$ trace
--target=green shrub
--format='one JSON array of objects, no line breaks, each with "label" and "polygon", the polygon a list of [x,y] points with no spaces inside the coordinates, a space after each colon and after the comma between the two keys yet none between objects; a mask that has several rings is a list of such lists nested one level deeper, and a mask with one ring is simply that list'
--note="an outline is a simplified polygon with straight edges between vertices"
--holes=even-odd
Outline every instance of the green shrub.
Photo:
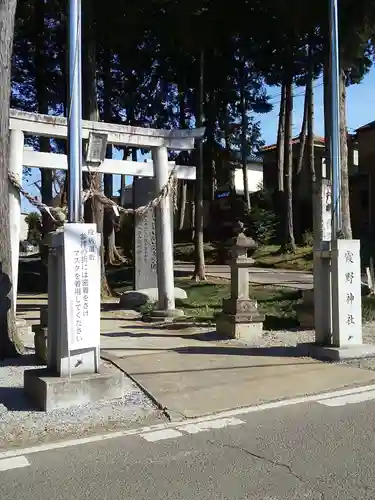
[{"label": "green shrub", "polygon": [[302,240],[303,246],[310,247],[312,247],[314,243],[314,237],[312,232],[310,231],[305,231],[302,235]]},{"label": "green shrub", "polygon": [[279,222],[277,215],[273,211],[258,207],[255,207],[251,209],[249,216],[250,229],[254,236],[257,241],[263,245],[268,244],[274,240]]}]

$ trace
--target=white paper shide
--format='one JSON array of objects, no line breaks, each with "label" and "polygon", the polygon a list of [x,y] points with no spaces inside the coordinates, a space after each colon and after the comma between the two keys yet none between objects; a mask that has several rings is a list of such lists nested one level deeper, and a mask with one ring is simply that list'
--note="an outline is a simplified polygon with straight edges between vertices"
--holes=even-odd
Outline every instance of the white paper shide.
[{"label": "white paper shide", "polygon": [[72,223],[64,226],[64,255],[66,276],[67,312],[69,350],[74,350],[98,347],[100,343],[100,238],[97,233],[95,224]]}]

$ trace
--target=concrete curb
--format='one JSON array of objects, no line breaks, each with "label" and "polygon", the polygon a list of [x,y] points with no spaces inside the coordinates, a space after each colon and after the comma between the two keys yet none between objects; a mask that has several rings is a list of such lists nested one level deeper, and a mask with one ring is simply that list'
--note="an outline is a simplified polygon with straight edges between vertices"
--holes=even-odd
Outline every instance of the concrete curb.
[{"label": "concrete curb", "polygon": [[125,370],[116,362],[117,357],[111,355],[105,352],[105,349],[100,355],[101,359],[110,363],[125,374],[128,378],[134,382],[137,386],[156,406],[164,415],[170,422],[180,421],[186,418],[185,416],[175,414],[162,405],[152,393]]}]

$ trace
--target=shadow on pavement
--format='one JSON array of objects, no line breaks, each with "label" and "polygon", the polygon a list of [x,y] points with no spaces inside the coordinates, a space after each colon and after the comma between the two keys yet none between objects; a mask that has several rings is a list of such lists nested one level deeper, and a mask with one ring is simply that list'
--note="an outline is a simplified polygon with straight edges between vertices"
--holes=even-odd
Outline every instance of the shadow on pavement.
[{"label": "shadow on pavement", "polygon": [[[223,346],[187,346],[173,349],[176,352],[183,354],[198,354],[221,355],[252,356],[275,357],[304,357],[305,355],[300,348],[293,346],[282,346],[260,347],[245,347]],[[311,364],[312,362],[306,364]]]},{"label": "shadow on pavement", "polygon": [[[285,357],[298,358],[305,357],[306,353],[300,347],[294,346],[251,347],[221,346],[185,346],[183,347],[162,348],[150,347],[134,347],[130,348],[124,347],[117,347],[113,348],[109,347],[104,347],[102,352],[119,351],[129,352],[134,351],[141,351],[150,352],[154,351],[158,352],[162,351],[167,352],[173,352],[181,354],[208,355],[215,356],[219,355],[230,356],[268,357],[277,357],[281,358]],[[316,364],[316,360],[311,360],[305,364]]]},{"label": "shadow on pavement", "polygon": [[[271,364],[252,365],[240,366],[237,365],[235,366],[215,367],[211,368],[201,368],[189,369],[158,371],[132,372],[130,376],[135,377],[145,375],[149,376],[154,375],[162,375],[185,374],[191,373],[210,372],[217,372],[235,370],[233,371],[264,368],[285,367],[286,365],[282,363],[273,363]],[[310,365],[314,364],[311,362],[307,362],[305,363],[288,363],[287,367],[295,366]]]}]

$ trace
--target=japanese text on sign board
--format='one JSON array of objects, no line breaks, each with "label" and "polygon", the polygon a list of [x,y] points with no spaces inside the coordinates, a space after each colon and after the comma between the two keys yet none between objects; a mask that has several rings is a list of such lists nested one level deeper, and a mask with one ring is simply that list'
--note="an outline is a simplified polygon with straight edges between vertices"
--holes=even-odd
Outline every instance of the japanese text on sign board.
[{"label": "japanese text on sign board", "polygon": [[74,279],[75,301],[74,320],[75,318],[76,342],[78,343],[82,342],[83,322],[89,315],[89,283],[88,262],[96,259],[96,251],[95,234],[93,230],[89,230],[87,234],[81,232],[80,239],[80,250],[74,250]]},{"label": "japanese text on sign board", "polygon": [[[350,291],[348,291],[345,296],[346,298],[346,302],[348,309],[347,315],[346,322],[348,326],[355,325],[356,321],[354,314],[353,307],[352,307],[356,299],[355,295]],[[345,263],[346,265],[350,266],[354,264],[354,259],[353,252],[347,250],[344,255]],[[346,284],[351,285],[355,279],[355,272],[350,270],[346,270],[345,275],[345,280]]]}]

